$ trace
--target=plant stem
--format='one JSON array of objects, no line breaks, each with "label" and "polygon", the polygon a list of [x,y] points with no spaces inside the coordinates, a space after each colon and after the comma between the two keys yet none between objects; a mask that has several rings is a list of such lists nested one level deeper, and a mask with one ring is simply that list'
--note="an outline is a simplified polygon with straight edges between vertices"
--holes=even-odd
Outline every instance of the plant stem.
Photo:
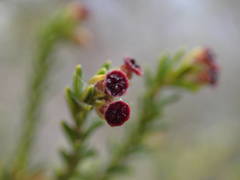
[{"label": "plant stem", "polygon": [[56,45],[60,40],[70,38],[77,24],[77,22],[68,15],[66,10],[61,11],[42,28],[39,34],[38,44],[35,59],[33,60],[32,71],[29,78],[26,95],[26,103],[24,108],[24,112],[22,118],[22,132],[17,149],[15,156],[16,158],[14,162],[14,169],[19,170],[24,169],[27,165],[29,160],[29,156],[36,132],[38,124],[41,119],[41,112],[43,107],[44,99],[45,101],[46,87],[51,71],[56,61],[50,58],[51,55],[54,50]]},{"label": "plant stem", "polygon": [[[81,111],[79,116],[76,114],[73,116],[75,124],[74,125],[74,132],[76,133],[76,137],[74,139],[72,143],[72,148],[70,153],[68,153],[68,160],[66,165],[65,166],[65,167],[57,177],[58,180],[67,180],[74,176],[75,172],[76,174],[77,167],[82,158],[82,154],[80,153],[81,149],[83,146],[83,128],[82,124],[87,117],[87,116],[89,112],[87,111]],[[81,123],[78,122],[83,122]]]},{"label": "plant stem", "polygon": [[[85,140],[87,139],[88,135],[92,133],[95,129],[102,125],[102,121],[93,122],[92,121],[88,127],[86,125],[86,120],[88,115],[91,111],[95,102],[94,87],[91,85],[87,86],[82,92],[82,85],[79,83],[81,80],[80,66],[77,66],[76,71],[74,75],[73,86],[73,90],[69,88],[66,89],[66,99],[69,106],[69,110],[71,111],[72,118],[74,125],[69,125],[65,122],[63,122],[63,129],[65,133],[70,139],[71,148],[70,152],[64,150],[62,153],[63,160],[65,161],[65,167],[57,174],[56,179],[61,180],[66,180],[70,179],[76,175],[78,167],[82,159],[86,158],[92,155],[94,151],[85,145]],[[80,98],[80,96],[83,97],[84,98]]]},{"label": "plant stem", "polygon": [[[157,86],[153,86],[148,88],[140,101],[140,108],[139,112],[141,112],[136,122],[132,127],[120,145],[115,153],[112,153],[112,155],[110,159],[103,170],[97,178],[96,177],[93,179],[103,180],[107,180],[111,179],[112,175],[112,171],[120,166],[121,167],[128,158],[130,155],[134,153],[134,149],[140,146],[142,143],[143,138],[146,133],[147,127],[148,123],[149,124],[156,118],[157,114],[155,115],[151,115],[151,111],[149,108],[149,103],[153,103],[155,101],[154,99],[160,90],[162,85],[158,84]],[[157,110],[161,111],[161,108]]]},{"label": "plant stem", "polygon": [[17,150],[15,166],[16,169],[21,169],[27,166],[30,150],[32,145],[35,134],[36,128],[41,117],[41,112],[43,105],[44,100],[46,84],[49,77],[49,74],[55,61],[50,61],[49,58],[53,50],[55,42],[56,42],[56,38],[49,39],[45,39],[45,36],[43,36],[38,48],[37,57],[33,62],[33,69],[29,78],[29,83],[26,95],[27,97],[27,101],[24,109],[24,113],[22,118],[23,122],[22,128],[23,126],[22,134],[19,141],[20,142]]}]

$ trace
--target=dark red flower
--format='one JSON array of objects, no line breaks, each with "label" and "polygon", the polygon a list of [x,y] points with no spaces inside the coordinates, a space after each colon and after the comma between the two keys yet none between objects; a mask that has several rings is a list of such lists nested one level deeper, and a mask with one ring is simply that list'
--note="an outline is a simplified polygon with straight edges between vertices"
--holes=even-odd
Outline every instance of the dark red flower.
[{"label": "dark red flower", "polygon": [[141,68],[136,62],[136,60],[130,57],[126,57],[125,59],[124,57],[124,65],[121,67],[124,72],[126,72],[126,74],[127,74],[130,79],[132,75],[132,73],[134,73],[139,76],[141,76],[143,73]]},{"label": "dark red flower", "polygon": [[202,49],[196,57],[197,62],[201,63],[202,64],[206,65],[211,68],[216,68],[215,56],[213,52],[212,53],[211,49],[207,48],[202,48]]},{"label": "dark red flower", "polygon": [[127,91],[129,84],[128,79],[126,75],[123,71],[119,70],[113,70],[107,74],[105,79],[103,83],[104,83],[105,91],[109,96],[117,97],[121,96]]},{"label": "dark red flower", "polygon": [[214,86],[215,85],[216,85],[218,81],[219,73],[218,69],[210,69],[208,75],[209,73],[209,78],[210,76],[209,80],[209,84]]},{"label": "dark red flower", "polygon": [[212,85],[216,85],[218,80],[219,73],[219,69],[215,61],[215,58],[213,53],[210,49],[206,48],[202,48],[196,56],[196,62],[202,66],[202,71],[199,75],[198,80],[202,83],[206,83]]},{"label": "dark red flower", "polygon": [[126,103],[123,101],[119,100],[111,103],[107,106],[104,115],[104,117],[107,122],[110,126],[120,126],[122,125],[129,119],[130,115],[130,106]]},{"label": "dark red flower", "polygon": [[89,14],[89,10],[83,5],[79,3],[74,3],[70,5],[70,10],[71,10],[70,12],[73,18],[77,20],[86,20],[88,18]]}]

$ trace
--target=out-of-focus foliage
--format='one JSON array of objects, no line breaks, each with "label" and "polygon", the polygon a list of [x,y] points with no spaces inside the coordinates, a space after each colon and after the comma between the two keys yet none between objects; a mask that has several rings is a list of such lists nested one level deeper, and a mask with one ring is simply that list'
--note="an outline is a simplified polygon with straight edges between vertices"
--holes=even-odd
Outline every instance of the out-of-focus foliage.
[{"label": "out-of-focus foliage", "polygon": [[67,40],[72,40],[79,39],[76,35],[77,27],[81,21],[85,19],[87,15],[85,9],[82,5],[74,4],[64,9],[61,9],[55,16],[46,22],[39,31],[39,36],[37,40],[37,47],[36,51],[35,56],[32,62],[32,73],[28,76],[27,93],[26,91],[25,105],[24,109],[22,113],[22,133],[19,139],[18,144],[16,151],[13,156],[13,162],[8,164],[7,170],[3,172],[3,179],[15,179],[23,179],[27,173],[27,169],[29,168],[29,160],[33,142],[34,144],[37,128],[41,119],[43,104],[47,90],[48,83],[51,71],[55,64],[55,60],[51,58],[51,56],[56,46],[60,41]]}]

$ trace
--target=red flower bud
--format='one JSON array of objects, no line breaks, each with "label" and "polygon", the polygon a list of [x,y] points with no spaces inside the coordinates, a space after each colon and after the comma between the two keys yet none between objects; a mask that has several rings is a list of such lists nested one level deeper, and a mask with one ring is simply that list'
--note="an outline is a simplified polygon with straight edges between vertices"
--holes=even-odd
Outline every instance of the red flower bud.
[{"label": "red flower bud", "polygon": [[215,63],[215,58],[213,53],[210,49],[206,48],[203,48],[199,54],[197,54],[196,59],[199,63],[201,63],[211,66]]},{"label": "red flower bud", "polygon": [[198,54],[196,54],[196,63],[201,65],[201,71],[198,76],[198,81],[201,83],[206,83],[212,85],[216,85],[218,80],[219,73],[219,69],[215,61],[215,59],[214,55],[211,50],[207,48],[204,48],[200,50]]},{"label": "red flower bud", "polygon": [[119,100],[111,103],[107,106],[104,113],[104,117],[107,122],[110,126],[120,126],[122,125],[129,119],[130,115],[130,106],[126,103],[123,101]]},{"label": "red flower bud", "polygon": [[117,97],[121,96],[127,91],[129,84],[128,79],[126,75],[123,71],[119,70],[113,70],[107,74],[105,79],[103,83],[104,83],[105,91],[109,96]]},{"label": "red flower bud", "polygon": [[77,20],[86,20],[88,18],[89,14],[89,10],[83,5],[79,3],[74,3],[70,5],[70,12],[72,17]]},{"label": "red flower bud", "polygon": [[135,59],[134,59],[130,57],[126,57],[125,59],[124,57],[124,64],[121,68],[128,76],[130,79],[132,75],[132,73],[134,73],[139,76],[141,76],[143,73],[141,67],[136,63]]},{"label": "red flower bud", "polygon": [[214,85],[216,85],[218,80],[219,73],[217,69],[215,69],[217,70],[213,69],[209,71],[210,81],[209,79],[209,84]]}]

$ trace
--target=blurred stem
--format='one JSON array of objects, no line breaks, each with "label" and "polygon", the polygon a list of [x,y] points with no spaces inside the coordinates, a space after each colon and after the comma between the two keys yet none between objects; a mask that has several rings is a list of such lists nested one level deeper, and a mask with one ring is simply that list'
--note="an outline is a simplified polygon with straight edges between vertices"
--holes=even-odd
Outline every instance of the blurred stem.
[{"label": "blurred stem", "polygon": [[[112,171],[122,166],[122,165],[134,151],[133,149],[134,149],[142,145],[143,139],[146,132],[148,126],[147,125],[151,123],[156,117],[151,115],[151,111],[147,111],[149,110],[149,102],[151,103],[155,102],[155,99],[159,92],[161,88],[161,84],[155,84],[155,86],[148,87],[148,88],[140,100],[140,108],[139,112],[141,112],[136,122],[128,132],[126,136],[122,142],[121,143],[117,150],[111,154],[110,159],[101,173],[97,178],[95,176],[95,179],[102,180],[107,180],[111,179],[112,175]],[[157,109],[159,110],[160,113],[161,109]]]},{"label": "blurred stem", "polygon": [[41,112],[46,91],[45,90],[47,81],[54,62],[49,60],[49,57],[53,51],[54,45],[57,39],[56,37],[45,37],[49,34],[43,34],[43,36],[39,39],[41,39],[36,58],[33,62],[33,66],[31,74],[29,77],[29,82],[27,91],[26,96],[27,96],[26,101],[25,110],[22,118],[23,126],[22,134],[19,141],[19,145],[17,151],[15,166],[16,169],[24,168],[27,164],[31,147],[33,143],[33,140],[35,135],[36,127],[41,117]]},{"label": "blurred stem", "polygon": [[37,126],[41,118],[41,113],[45,96],[47,89],[47,84],[49,77],[51,71],[56,61],[50,58],[50,57],[54,50],[56,45],[60,40],[69,38],[73,32],[73,30],[78,23],[68,15],[66,10],[63,11],[61,11],[42,28],[39,34],[38,44],[35,59],[33,60],[32,71],[28,78],[29,78],[27,88],[25,101],[26,101],[22,118],[22,133],[20,137],[19,142],[15,156],[16,158],[14,162],[14,170],[20,170],[26,168],[29,160],[29,156],[36,132]]}]

